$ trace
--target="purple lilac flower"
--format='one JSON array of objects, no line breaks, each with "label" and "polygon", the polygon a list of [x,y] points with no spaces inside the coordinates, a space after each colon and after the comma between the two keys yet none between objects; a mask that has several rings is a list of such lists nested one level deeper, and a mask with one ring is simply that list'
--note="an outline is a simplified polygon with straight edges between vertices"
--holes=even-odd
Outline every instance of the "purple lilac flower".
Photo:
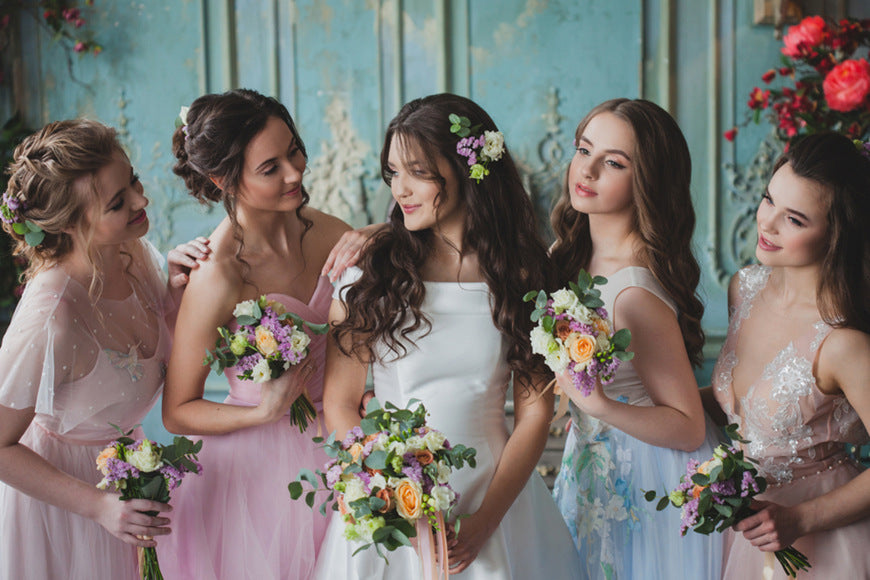
[{"label": "purple lilac flower", "polygon": [[720,504],[724,503],[725,498],[736,496],[736,486],[734,481],[730,479],[719,482],[714,482],[710,484],[710,489],[713,494],[713,499],[716,503]]},{"label": "purple lilac flower", "polygon": [[371,493],[371,475],[364,471],[359,471],[356,475],[362,482],[366,493]]},{"label": "purple lilac flower", "polygon": [[166,480],[170,492],[176,489],[180,484],[183,477],[183,472],[171,465],[166,465],[159,470]]},{"label": "purple lilac flower", "polygon": [[345,438],[342,442],[342,447],[346,449],[352,445],[359,440],[364,438],[364,434],[360,426],[356,425],[350,430]]},{"label": "purple lilac flower", "polygon": [[740,497],[744,497],[751,496],[759,492],[759,488],[757,483],[751,472],[744,471],[742,476]]},{"label": "purple lilac flower", "polygon": [[239,374],[252,370],[262,357],[258,352],[254,354],[248,355],[240,358],[237,363],[236,368]]},{"label": "purple lilac flower", "polygon": [[681,520],[681,534],[685,535],[688,529],[692,528],[698,522],[698,512],[697,512],[699,500],[697,499],[693,499],[684,504],[682,509]]},{"label": "purple lilac flower", "polygon": [[342,470],[341,466],[336,464],[329,468],[326,473],[326,482],[328,488],[333,489],[335,485],[340,479],[343,470]]},{"label": "purple lilac flower", "polygon": [[401,471],[403,475],[414,481],[421,482],[423,475],[423,469],[413,453],[409,452],[403,455],[404,465]]},{"label": "purple lilac flower", "polygon": [[137,478],[140,474],[139,470],[125,461],[115,458],[109,458],[106,462],[106,466],[108,473],[105,477],[106,481],[111,482],[118,482],[123,481],[129,478]]}]

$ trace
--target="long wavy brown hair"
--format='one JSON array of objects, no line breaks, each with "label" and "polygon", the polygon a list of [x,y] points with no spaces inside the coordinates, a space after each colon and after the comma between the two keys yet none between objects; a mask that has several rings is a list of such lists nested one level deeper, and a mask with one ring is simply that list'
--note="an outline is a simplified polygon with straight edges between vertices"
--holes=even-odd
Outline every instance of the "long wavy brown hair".
[{"label": "long wavy brown hair", "polygon": [[785,164],[789,164],[796,176],[819,183],[826,191],[828,235],[828,245],[822,259],[817,296],[818,308],[825,322],[834,327],[851,327],[870,334],[870,230],[867,221],[870,216],[870,160],[860,153],[851,140],[839,134],[830,132],[810,135],[795,143],[775,162],[774,173]]},{"label": "long wavy brown hair", "polygon": [[[172,171],[184,180],[190,194],[203,204],[222,201],[232,226],[233,236],[237,243],[236,258],[243,266],[243,281],[248,282],[245,274],[250,268],[244,257],[244,232],[237,219],[236,202],[244,165],[244,153],[250,141],[264,129],[269,119],[273,117],[281,119],[289,128],[299,149],[307,161],[307,151],[291,116],[285,106],[277,100],[248,89],[237,89],[221,94],[206,94],[196,99],[191,105],[187,114],[188,126],[175,129],[172,141],[173,153],[177,160]],[[302,185],[302,203],[296,210],[296,215],[304,226],[302,238],[313,224],[300,213],[311,198]],[[212,182],[213,177],[221,182],[222,188]]]},{"label": "long wavy brown hair", "polygon": [[[442,188],[435,203],[442,203],[447,194],[445,177],[438,170],[437,160],[445,161],[459,185],[456,192],[467,211],[462,244],[463,254],[476,253],[480,267],[491,294],[492,320],[509,342],[508,361],[512,370],[526,383],[539,364],[533,361],[529,338],[531,321],[522,297],[529,290],[551,288],[546,247],[536,231],[532,202],[523,187],[513,159],[507,150],[501,159],[490,164],[490,173],[478,183],[470,178],[467,160],[456,152],[458,136],[450,132],[451,123],[448,118],[451,113],[469,118],[471,126],[480,125],[480,131],[498,131],[495,123],[481,107],[467,98],[445,93],[414,100],[406,104],[388,126],[381,155],[382,178],[388,186],[392,182],[387,156],[394,139],[421,151],[428,176]],[[390,214],[389,226],[372,238],[360,263],[364,275],[346,292],[347,318],[335,327],[334,335],[344,354],[377,360],[375,345],[383,344],[396,355],[403,355],[416,330],[428,331],[429,323],[421,308],[426,291],[420,270],[433,250],[433,230],[411,231],[405,228],[401,207],[397,205]]]},{"label": "long wavy brown hair", "polygon": [[[703,363],[702,349],[705,338],[700,324],[704,308],[697,292],[701,271],[692,251],[692,239],[695,223],[695,216],[690,192],[691,164],[689,149],[680,128],[671,116],[659,106],[647,100],[614,99],[604,102],[590,111],[577,127],[575,137],[578,143],[590,119],[606,111],[628,123],[634,131],[635,145],[631,154],[633,169],[634,230],[641,240],[640,259],[678,306],[678,321],[689,358],[696,367]],[[557,238],[551,253],[552,262],[559,270],[560,282],[564,284],[576,278],[580,269],[588,267],[592,252],[588,215],[572,208],[566,173],[565,185],[551,216],[551,222]]]}]

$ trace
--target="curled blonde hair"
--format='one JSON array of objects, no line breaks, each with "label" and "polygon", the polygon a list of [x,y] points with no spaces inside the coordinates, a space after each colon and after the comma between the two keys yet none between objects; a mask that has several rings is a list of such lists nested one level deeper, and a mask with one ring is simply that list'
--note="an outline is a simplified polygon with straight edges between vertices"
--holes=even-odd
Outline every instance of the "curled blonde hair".
[{"label": "curled blonde hair", "polygon": [[12,161],[6,170],[9,177],[7,193],[24,204],[17,211],[22,219],[31,221],[45,232],[45,239],[36,247],[29,246],[23,236],[14,232],[10,224],[3,223],[3,228],[16,242],[12,254],[23,257],[29,262],[23,280],[28,281],[38,273],[51,267],[64,259],[77,247],[83,247],[93,273],[89,290],[92,296],[99,294],[101,289],[101,274],[96,253],[90,243],[93,233],[93,226],[88,219],[88,211],[99,201],[96,186],[96,173],[112,161],[114,154],[119,152],[126,157],[114,129],[94,121],[80,119],[52,122],[27,138],[15,148]]}]

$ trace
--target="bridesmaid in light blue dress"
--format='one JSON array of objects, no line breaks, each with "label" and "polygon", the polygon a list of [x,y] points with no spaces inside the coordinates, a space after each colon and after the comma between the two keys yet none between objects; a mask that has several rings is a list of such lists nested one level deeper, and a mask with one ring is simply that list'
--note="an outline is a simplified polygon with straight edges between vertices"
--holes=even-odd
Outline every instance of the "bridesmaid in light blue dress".
[{"label": "bridesmaid in light blue dress", "polygon": [[[521,296],[530,289],[548,287],[546,250],[536,232],[531,204],[492,119],[478,106],[462,97],[442,93],[407,103],[389,126],[382,155],[383,175],[396,201],[388,228],[373,237],[357,270],[343,278],[329,315],[336,326],[327,347],[324,405],[327,427],[341,435],[359,423],[358,406],[364,390],[368,363],[372,362],[375,396],[403,407],[414,397],[429,409],[428,424],[444,432],[450,442],[477,448],[477,467],[455,471],[450,480],[460,497],[457,513],[468,514],[457,533],[451,525],[448,542],[451,577],[476,580],[580,577],[581,567],[568,530],[534,466],[543,450],[553,409],[553,395],[538,396],[547,379],[532,359],[528,335],[531,323]],[[389,565],[371,549],[352,555],[359,546],[344,539],[342,517],[332,518],[317,563],[316,578],[354,580],[423,578],[416,551],[403,547],[388,554]],[[505,399],[512,376],[516,423],[510,434],[505,426]],[[451,132],[451,113],[463,118],[472,134],[460,136]]]},{"label": "bridesmaid in light blue dress", "polygon": [[669,491],[677,485],[689,459],[708,460],[719,440],[715,429],[704,413],[691,365],[702,362],[703,335],[699,324],[704,309],[695,292],[700,270],[690,250],[694,221],[690,191],[691,165],[687,145],[677,124],[665,111],[649,101],[618,99],[599,104],[579,125],[575,133],[577,151],[568,170],[567,185],[552,217],[557,239],[550,258],[560,271],[563,285],[576,278],[580,269],[608,278],[601,296],[616,328],[629,328],[634,359],[619,366],[614,381],[584,398],[565,374],[557,377],[561,390],[571,398],[571,426],[554,492],[556,500],[577,544],[586,578],[664,580],[718,578],[721,559],[721,534],[680,536],[680,511],[672,508],[659,512],[643,498],[643,490]]}]

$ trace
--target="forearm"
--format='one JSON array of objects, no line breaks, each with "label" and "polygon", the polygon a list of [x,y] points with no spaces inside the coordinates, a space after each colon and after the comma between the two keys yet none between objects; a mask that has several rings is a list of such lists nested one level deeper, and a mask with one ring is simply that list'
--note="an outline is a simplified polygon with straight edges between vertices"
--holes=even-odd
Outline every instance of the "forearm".
[{"label": "forearm", "polygon": [[632,405],[608,399],[593,416],[646,443],[659,447],[677,449],[690,452],[696,450],[704,441],[705,431],[704,416],[702,412],[694,416],[690,416],[674,408],[662,405],[648,406]]},{"label": "forearm", "polygon": [[256,406],[243,406],[214,402],[202,398],[198,398],[177,405],[171,406],[164,400],[163,415],[163,422],[167,430],[175,434],[194,435],[219,435],[233,432],[242,429],[274,421],[276,417],[267,417],[262,409]]},{"label": "forearm", "polygon": [[811,500],[798,504],[793,507],[797,514],[799,525],[799,532],[801,536],[809,534],[842,527],[870,516],[870,470],[862,473],[844,485]]},{"label": "forearm", "polygon": [[23,444],[17,443],[0,449],[0,480],[23,493],[35,499],[91,519],[96,519],[99,500],[107,493],[98,489],[93,485],[73,477],[60,470]]},{"label": "forearm", "polygon": [[326,426],[328,432],[335,432],[337,439],[341,440],[354,427],[359,425],[361,418],[359,414],[359,399],[355,404],[345,403],[329,403],[325,398],[324,403],[324,418]]}]

